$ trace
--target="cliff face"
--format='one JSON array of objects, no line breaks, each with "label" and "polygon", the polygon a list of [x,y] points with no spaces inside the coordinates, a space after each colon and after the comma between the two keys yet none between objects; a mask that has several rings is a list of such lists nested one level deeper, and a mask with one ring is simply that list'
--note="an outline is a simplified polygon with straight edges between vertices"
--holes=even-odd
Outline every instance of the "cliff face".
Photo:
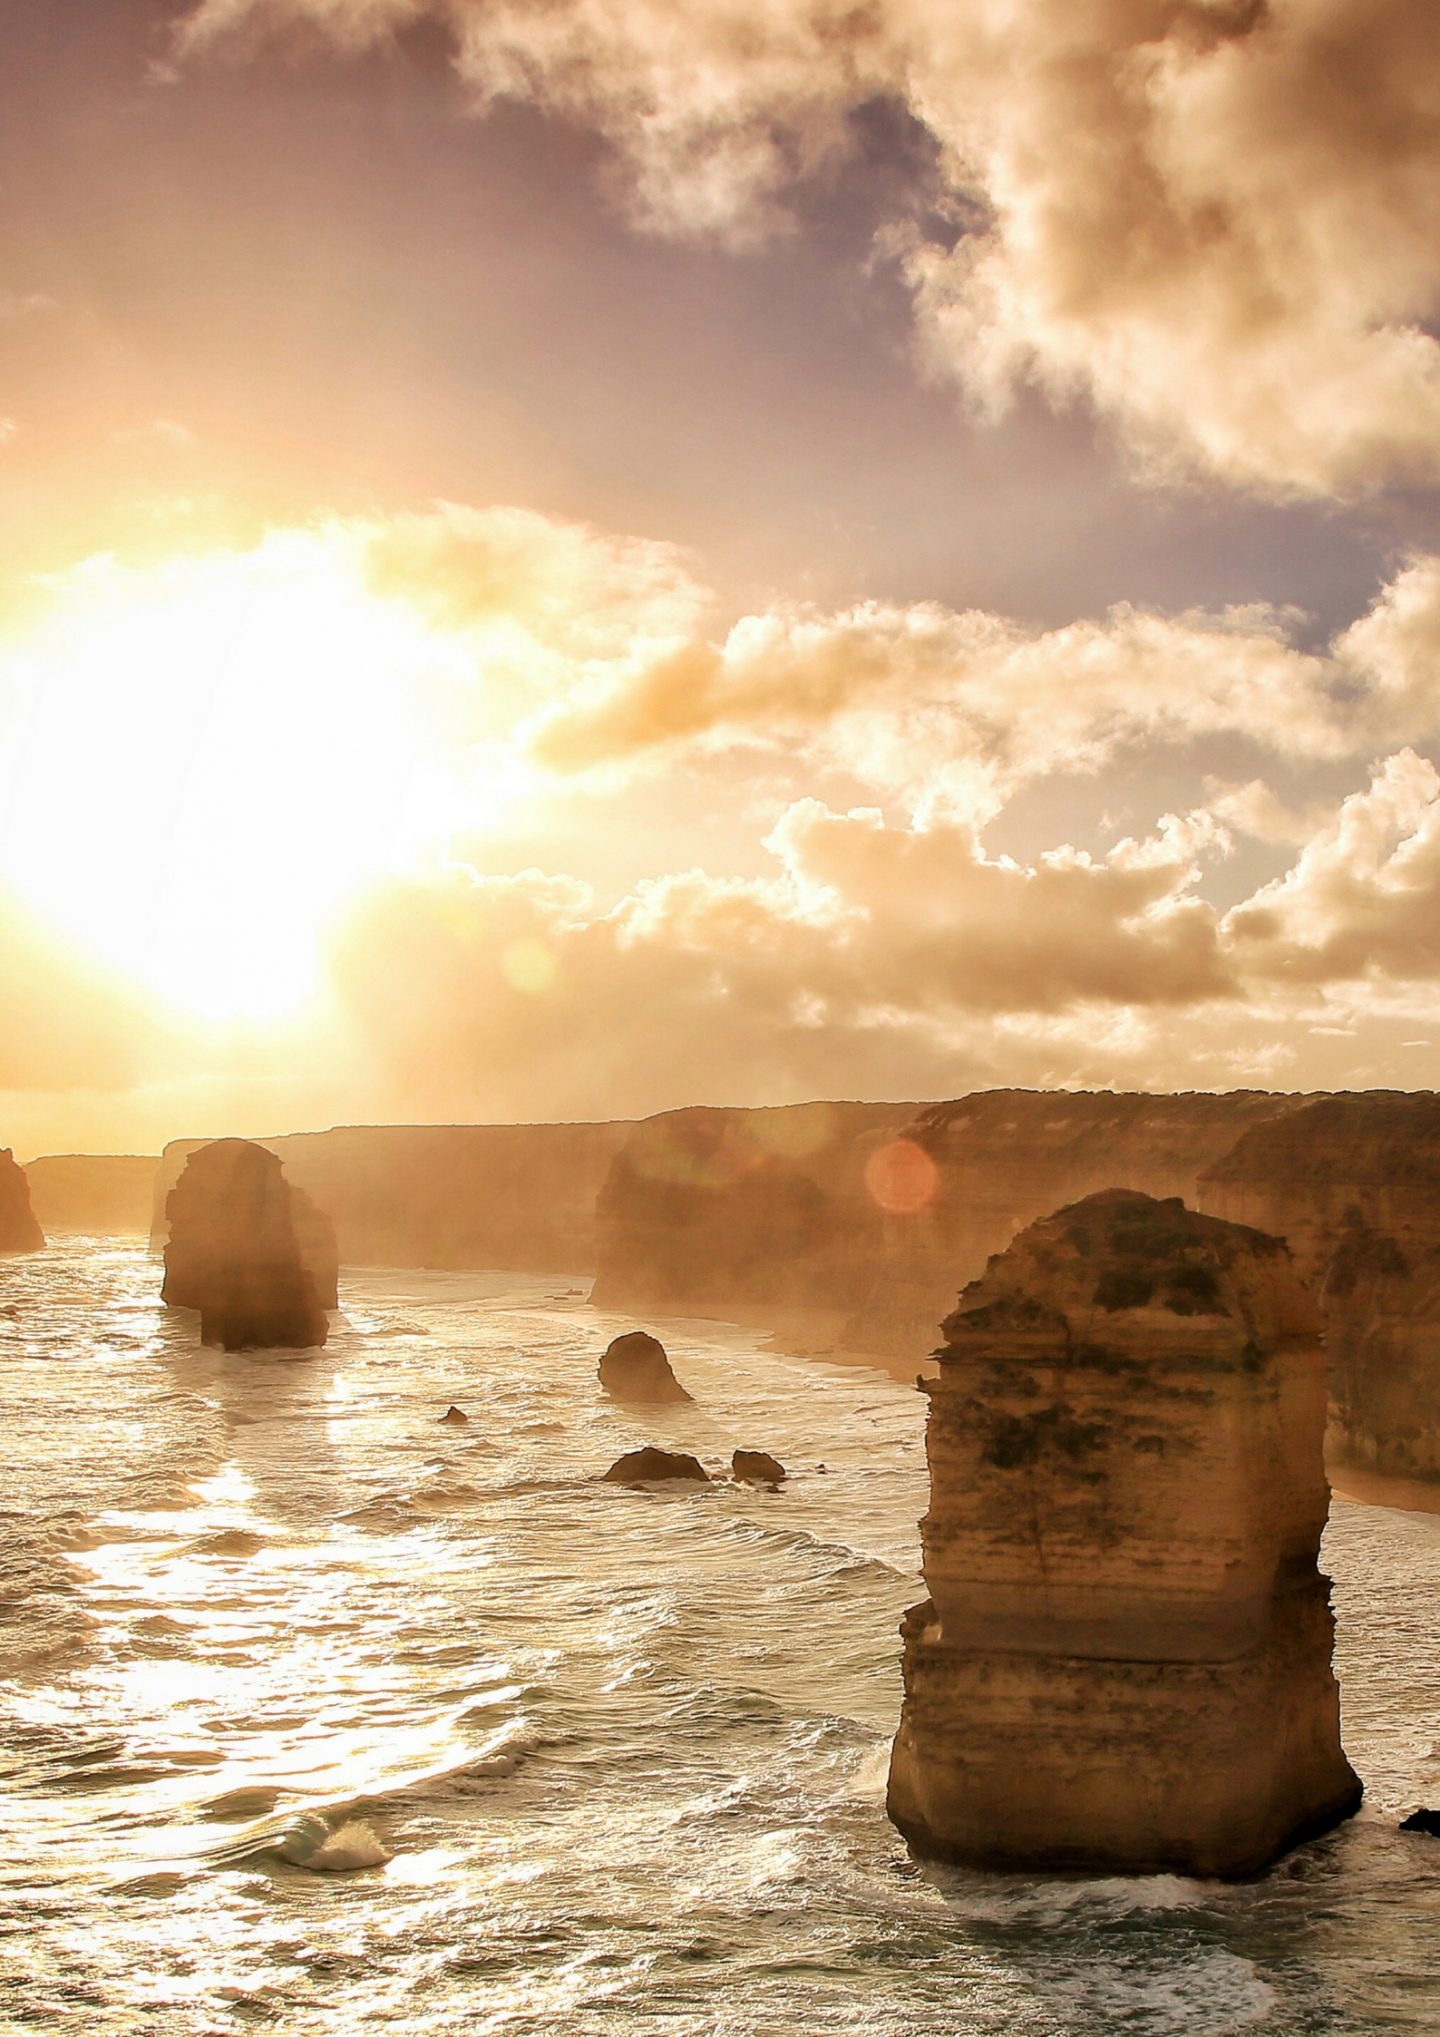
[{"label": "cliff face", "polygon": [[[468,1127],[353,1127],[278,1137],[259,1142],[282,1159],[288,1180],[311,1196],[334,1223],[340,1258],[346,1264],[446,1268],[487,1267],[546,1272],[587,1272],[595,1265],[595,1203],[604,1174],[630,1126],[617,1124]],[[177,1141],[166,1147],[157,1178],[154,1243],[164,1243],[164,1199],[197,1141]]]},{"label": "cliff face", "polygon": [[30,1162],[26,1168],[33,1208],[41,1224],[49,1231],[74,1231],[115,1235],[144,1234],[151,1228],[152,1204],[158,1157],[106,1155],[45,1156]]},{"label": "cliff face", "polygon": [[1370,1093],[1324,1097],[1283,1118],[1255,1127],[1207,1171],[1200,1188],[1207,1207],[1234,1220],[1258,1225],[1286,1236],[1301,1271],[1320,1301],[1330,1378],[1330,1445],[1333,1456],[1391,1476],[1440,1478],[1440,1098],[1430,1093]]},{"label": "cliff face", "polygon": [[1299,1838],[1322,1830],[1356,1808],[1360,1788],[1341,1751],[1328,1586],[1316,1563],[1329,1495],[1321,1457],[1326,1395],[1315,1308],[1278,1241],[1133,1192],[1095,1195],[1029,1228],[967,1288],[949,1319],[927,1429],[932,1501],[922,1526],[928,1600],[905,1619],[905,1702],[890,1771],[889,1812],[920,1851],[986,1866],[1239,1875],[1259,1871]]},{"label": "cliff face", "polygon": [[847,1327],[846,1342],[856,1349],[898,1354],[929,1350],[933,1325],[951,1308],[957,1288],[980,1273],[991,1254],[1003,1249],[1021,1228],[1062,1204],[1116,1185],[1206,1206],[1196,1187],[1203,1172],[1253,1125],[1287,1115],[1306,1101],[1303,1097],[1254,1091],[1168,1095],[996,1090],[926,1107],[902,1132],[931,1168],[931,1192],[913,1207],[884,1215],[872,1286]]},{"label": "cliff face", "polygon": [[600,1306],[649,1309],[736,1311],[749,1307],[851,1309],[859,1302],[880,1246],[881,1211],[866,1180],[876,1173],[875,1157],[914,1112],[914,1104],[823,1103],[752,1109],[699,1107],[663,1113],[632,1127],[603,1184],[597,1208],[599,1269],[592,1297]]},{"label": "cliff face", "polygon": [[[322,1291],[334,1296],[333,1239],[321,1214],[285,1182],[280,1161],[264,1148],[240,1139],[214,1141],[192,1153],[167,1202],[168,1237],[163,1298],[167,1304],[200,1311],[202,1341],[233,1350],[256,1348],[308,1348],[325,1344],[328,1332]],[[325,1254],[318,1280],[305,1257]]]},{"label": "cliff face", "polygon": [[26,1173],[15,1161],[11,1149],[0,1147],[0,1254],[16,1254],[42,1249],[46,1242],[44,1234],[33,1213]]}]

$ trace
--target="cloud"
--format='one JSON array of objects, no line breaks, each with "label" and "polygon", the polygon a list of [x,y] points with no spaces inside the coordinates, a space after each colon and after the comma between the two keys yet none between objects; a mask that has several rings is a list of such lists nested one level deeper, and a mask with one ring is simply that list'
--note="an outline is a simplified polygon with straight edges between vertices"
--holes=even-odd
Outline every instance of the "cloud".
[{"label": "cloud", "polygon": [[[838,614],[782,607],[740,619],[720,642],[691,639],[589,675],[536,716],[527,737],[541,761],[568,772],[674,754],[682,748],[808,742],[875,784],[913,789],[960,767],[1002,789],[1054,770],[1093,770],[1124,748],[1225,733],[1311,759],[1344,755],[1365,740],[1366,707],[1336,699],[1342,683],[1353,696],[1364,684],[1358,652],[1345,666],[1297,651],[1284,638],[1285,619],[1264,611],[1171,617],[1123,606],[1105,618],[1038,633],[991,613],[869,603]],[[1386,723],[1434,725],[1434,707],[1408,694],[1386,702]]]},{"label": "cloud", "polygon": [[969,0],[716,0],[715,6],[677,8],[663,0],[200,0],[181,30],[186,52],[288,24],[362,46],[428,17],[444,24],[478,108],[504,96],[527,99],[592,125],[612,144],[636,218],[651,229],[742,242],[777,226],[788,192],[846,144],[848,118],[870,99],[899,100],[933,137],[954,222],[943,240],[900,217],[887,237],[902,252],[930,362],[994,412],[1026,384],[1061,402],[1084,401],[1115,422],[1143,464],[1160,473],[1195,470],[1268,495],[1322,497],[1440,476],[1440,350],[1426,325],[1440,310],[1440,138],[1432,83],[1440,68],[1440,12],[1424,0],[1080,0],[1016,0],[1001,10]]},{"label": "cloud", "polygon": [[1203,855],[1223,848],[1223,835],[1205,817],[1169,822],[1151,839],[1125,842],[1100,862],[1064,848],[1026,865],[990,854],[967,825],[891,826],[871,810],[841,814],[808,799],[791,807],[769,838],[775,873],[762,880],[720,879],[696,870],[643,882],[607,912],[577,882],[532,871],[500,879],[453,867],[429,883],[396,884],[354,918],[337,952],[337,977],[353,1023],[412,1109],[435,1108],[443,1096],[481,1113],[554,1114],[651,1109],[724,1091],[760,1097],[901,1086],[945,1065],[956,1085],[985,1063],[973,1044],[995,1020],[1025,1013],[1066,1023],[1080,1008],[1175,1008],[1231,998],[1235,988],[1217,949],[1217,915],[1191,894]]},{"label": "cloud", "polygon": [[1440,775],[1432,764],[1407,749],[1387,759],[1376,771],[1368,789],[1345,799],[1331,823],[1305,844],[1291,870],[1230,913],[1224,929],[1227,946],[1249,978],[1294,983],[1343,983],[1367,979],[1403,983],[1440,980]]}]

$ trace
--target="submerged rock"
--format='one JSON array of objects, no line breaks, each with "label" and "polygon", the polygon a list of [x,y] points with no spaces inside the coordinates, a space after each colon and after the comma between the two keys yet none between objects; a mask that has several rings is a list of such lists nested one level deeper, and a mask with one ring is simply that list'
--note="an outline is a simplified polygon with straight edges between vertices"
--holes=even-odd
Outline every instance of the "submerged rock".
[{"label": "submerged rock", "polygon": [[1341,1749],[1328,1582],[1316,1565],[1329,1497],[1322,1456],[1326,1388],[1315,1309],[1278,1240],[1134,1192],[1095,1194],[1030,1227],[967,1288],[945,1326],[927,1433],[932,1500],[922,1527],[928,1599],[903,1622],[905,1699],[888,1782],[889,1815],[920,1852],[980,1866],[1237,1876],[1258,1872],[1292,1845],[1353,1813],[1362,1790]]},{"label": "submerged rock", "polygon": [[777,1485],[788,1477],[786,1469],[776,1458],[763,1451],[736,1449],[732,1456],[732,1476],[739,1481]]},{"label": "submerged rock", "polygon": [[437,1418],[439,1423],[450,1425],[467,1425],[469,1420],[468,1414],[452,1403],[441,1417]]},{"label": "submerged rock", "polygon": [[693,1398],[675,1377],[662,1342],[649,1333],[637,1330],[619,1336],[610,1343],[599,1361],[598,1375],[601,1385],[616,1398],[664,1402],[688,1402]]},{"label": "submerged rock", "polygon": [[626,1484],[636,1484],[673,1480],[710,1483],[709,1475],[694,1456],[646,1446],[627,1453],[617,1460],[604,1475],[604,1481]]},{"label": "submerged rock", "polygon": [[[191,1156],[165,1207],[169,1227],[163,1294],[166,1304],[200,1310],[202,1342],[233,1350],[256,1348],[310,1348],[325,1344],[329,1326],[315,1276],[305,1261],[297,1233],[296,1200],[275,1154],[246,1140],[224,1139],[198,1149]],[[300,1221],[314,1239],[318,1211],[300,1211]]]},{"label": "submerged rock", "polygon": [[0,1254],[20,1254],[42,1249],[47,1241],[33,1213],[26,1173],[15,1161],[11,1149],[0,1148]]},{"label": "submerged rock", "polygon": [[1417,1832],[1432,1836],[1440,1837],[1440,1812],[1429,1808],[1421,1807],[1401,1821],[1399,1829],[1403,1831]]}]

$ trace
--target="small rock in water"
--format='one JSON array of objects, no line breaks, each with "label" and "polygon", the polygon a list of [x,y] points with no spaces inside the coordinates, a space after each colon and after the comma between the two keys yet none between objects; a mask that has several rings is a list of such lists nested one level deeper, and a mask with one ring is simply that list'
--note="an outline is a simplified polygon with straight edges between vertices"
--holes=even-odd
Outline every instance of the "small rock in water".
[{"label": "small rock in water", "polygon": [[470,1418],[458,1406],[451,1404],[443,1415],[437,1419],[441,1423],[455,1425],[467,1424]]},{"label": "small rock in water", "polygon": [[681,1480],[710,1483],[709,1475],[694,1456],[647,1446],[624,1454],[604,1475],[604,1481],[631,1485],[669,1480]]},{"label": "small rock in water", "polygon": [[1422,1807],[1402,1820],[1399,1829],[1403,1831],[1412,1831],[1440,1837],[1440,1811]]},{"label": "small rock in water", "polygon": [[735,1449],[732,1458],[732,1476],[739,1481],[765,1484],[774,1487],[788,1477],[785,1466],[777,1459],[765,1451]]}]

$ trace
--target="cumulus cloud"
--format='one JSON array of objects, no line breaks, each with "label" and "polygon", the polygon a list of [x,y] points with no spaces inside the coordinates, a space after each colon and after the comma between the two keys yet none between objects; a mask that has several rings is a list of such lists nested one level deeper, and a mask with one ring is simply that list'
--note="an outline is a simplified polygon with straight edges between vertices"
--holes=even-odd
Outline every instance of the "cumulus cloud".
[{"label": "cumulus cloud", "polygon": [[1331,823],[1305,844],[1291,870],[1229,914],[1225,930],[1230,951],[1250,978],[1328,984],[1367,978],[1399,983],[1440,979],[1440,774],[1430,762],[1407,750],[1390,757],[1377,770],[1368,789],[1346,799]]},{"label": "cumulus cloud", "polygon": [[[1131,606],[1044,632],[992,612],[867,601],[840,612],[783,602],[729,620],[688,554],[676,546],[516,509],[443,503],[423,511],[326,522],[302,533],[272,533],[260,553],[337,559],[373,593],[419,612],[444,651],[443,714],[454,737],[501,742],[523,768],[609,780],[729,752],[844,773],[906,804],[989,818],[1018,787],[1053,774],[1094,773],[1121,756],[1227,738],[1295,764],[1363,758],[1440,733],[1440,696],[1431,677],[1440,649],[1440,557],[1413,557],[1361,618],[1319,653],[1296,646],[1304,616],[1255,604],[1219,613],[1164,614]],[[1280,813],[1231,798],[1215,812],[1249,833],[1281,839]]]},{"label": "cumulus cloud", "polygon": [[731,1094],[774,1096],[901,1082],[950,1058],[951,1082],[986,1064],[974,1047],[987,1025],[1025,1013],[1066,1023],[1080,1009],[1175,1008],[1231,998],[1235,987],[1217,947],[1217,915],[1192,894],[1204,855],[1223,848],[1223,836],[1206,817],[1170,821],[1151,839],[1122,843],[1101,861],[1064,848],[1028,864],[990,855],[972,827],[888,825],[874,810],[839,813],[808,799],[790,807],[770,837],[774,875],[746,882],[689,871],[642,883],[607,912],[577,883],[533,871],[498,879],[455,867],[432,882],[395,885],[354,919],[337,954],[337,972],[356,1025],[417,1106],[458,1090],[477,1110],[547,1113],[596,1108],[647,1109],[712,1093],[719,1079]]},{"label": "cumulus cloud", "polygon": [[1440,12],[1423,0],[1073,0],[1015,0],[1001,10],[973,0],[727,0],[682,10],[662,0],[198,0],[180,32],[187,51],[287,23],[361,46],[427,17],[444,23],[477,104],[522,97],[593,124],[626,167],[631,207],[650,228],[744,240],[775,225],[787,189],[845,144],[848,116],[880,96],[902,102],[934,139],[959,238],[929,241],[907,220],[894,221],[931,361],[994,410],[1026,383],[1061,401],[1082,399],[1113,420],[1152,468],[1199,470],[1268,494],[1325,497],[1395,481],[1440,479],[1440,351],[1426,326],[1440,308]]},{"label": "cumulus cloud", "polygon": [[[560,770],[579,770],[698,747],[807,741],[876,783],[912,788],[945,768],[968,764],[1003,788],[1055,769],[1092,770],[1122,749],[1145,741],[1183,742],[1220,731],[1314,759],[1352,752],[1366,714],[1336,694],[1360,690],[1358,655],[1346,667],[1300,652],[1284,639],[1284,618],[1246,609],[1229,616],[1166,616],[1122,606],[1103,619],[1038,633],[990,612],[868,603],[839,614],[783,608],[741,618],[721,641],[687,640],[582,677],[572,691],[540,712],[527,733],[536,756]],[[1403,701],[1386,702],[1387,723],[1404,721]],[[1430,727],[1433,706],[1409,703]]]}]

